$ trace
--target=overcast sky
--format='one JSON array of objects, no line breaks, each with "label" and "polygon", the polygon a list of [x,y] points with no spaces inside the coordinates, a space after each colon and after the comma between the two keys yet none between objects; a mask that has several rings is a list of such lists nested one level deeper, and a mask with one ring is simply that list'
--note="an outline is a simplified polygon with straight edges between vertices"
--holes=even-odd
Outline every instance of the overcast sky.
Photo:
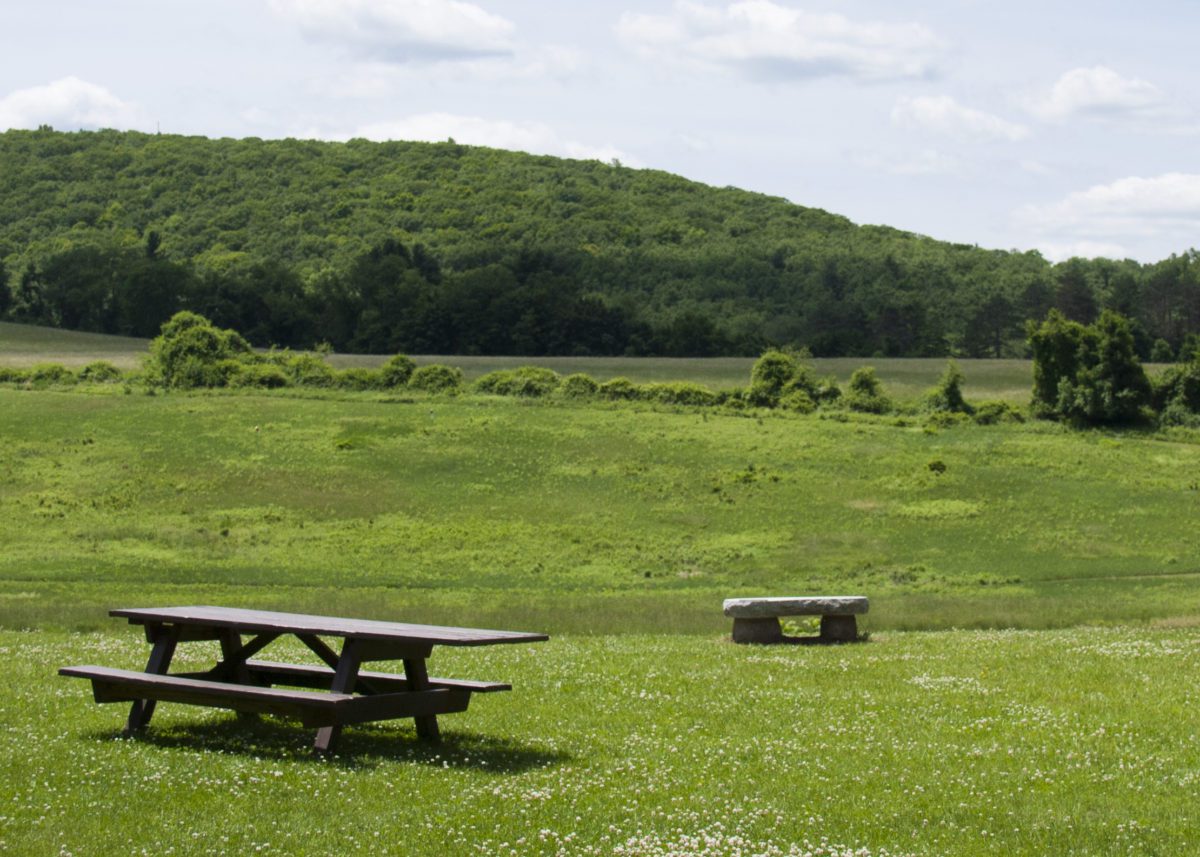
[{"label": "overcast sky", "polygon": [[1006,0],[738,0],[170,0],[0,0],[0,128],[51,125],[60,130],[106,127],[213,136],[444,140],[659,168],[710,184],[758,190],[849,217],[985,247],[1041,250],[1048,257],[1107,255],[1150,261],[1200,245],[1200,3],[1195,0]]}]

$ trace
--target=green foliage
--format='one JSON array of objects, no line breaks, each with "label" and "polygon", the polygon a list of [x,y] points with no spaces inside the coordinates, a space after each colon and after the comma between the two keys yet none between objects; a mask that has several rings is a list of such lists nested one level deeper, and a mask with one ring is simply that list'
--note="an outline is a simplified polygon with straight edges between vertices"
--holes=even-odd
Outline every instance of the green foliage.
[{"label": "green foliage", "polygon": [[1002,401],[984,401],[976,404],[973,416],[974,421],[980,425],[994,425],[1004,423],[1021,423],[1025,421],[1025,415],[1010,403]]},{"label": "green foliage", "polygon": [[777,349],[773,349],[763,353],[752,367],[750,384],[747,395],[750,402],[758,406],[771,407],[777,404],[785,386],[795,377],[800,364],[795,355]]},{"label": "green foliage", "polygon": [[289,386],[290,380],[282,367],[271,363],[241,363],[235,372],[230,373],[226,381],[227,386],[238,388],[248,388],[277,389]]},{"label": "green foliage", "polygon": [[383,389],[387,386],[381,372],[363,367],[351,367],[340,371],[335,371],[333,375],[333,385],[340,389],[356,391],[366,391]]},{"label": "green foliage", "polygon": [[1158,363],[1167,363],[1173,361],[1175,356],[1174,351],[1169,342],[1161,338],[1154,341],[1150,354],[1150,361]]},{"label": "green foliage", "polygon": [[873,367],[864,365],[853,372],[849,381],[847,393],[843,400],[846,406],[853,411],[880,414],[893,410],[893,403],[886,395]]},{"label": "green foliage", "polygon": [[[1042,318],[1052,305],[1086,322],[1104,305],[1131,315],[1139,355],[1160,338],[1176,349],[1198,322],[1192,308],[1200,267],[1192,251],[1151,265],[1097,259],[1048,264],[1041,256],[950,244],[884,227],[860,227],[830,213],[731,188],[711,188],[661,172],[448,144],[233,140],[109,131],[69,133],[12,130],[0,134],[0,244],[6,250],[8,298],[0,288],[0,311],[16,321],[150,337],[179,308],[200,311],[218,327],[236,329],[255,344],[307,348],[320,337],[339,349],[381,353],[754,355],[770,345],[809,345],[819,355],[943,356],[951,349],[972,356],[1015,356],[1023,319]],[[753,395],[779,398],[768,388]]]},{"label": "green foliage", "polygon": [[1128,424],[1145,419],[1144,409],[1151,401],[1150,383],[1135,353],[1134,341],[1129,321],[1107,309],[1093,325],[1084,326],[1053,311],[1039,327],[1030,326],[1030,342],[1034,355],[1034,394],[1032,406],[1036,415],[1067,420],[1080,425]]},{"label": "green foliage", "polygon": [[464,385],[464,376],[461,369],[441,364],[430,364],[418,368],[413,372],[409,382],[410,387],[430,393],[451,393],[458,392]]},{"label": "green foliage", "polygon": [[480,377],[475,383],[475,389],[480,392],[495,395],[534,397],[542,397],[550,395],[559,387],[561,380],[559,375],[552,370],[534,366],[523,366],[509,370],[496,370]]},{"label": "green foliage", "polygon": [[717,398],[714,393],[701,385],[687,382],[673,382],[671,383],[656,383],[643,385],[640,391],[640,398],[667,404],[695,406],[710,406],[716,404]]},{"label": "green foliage", "polygon": [[393,388],[406,386],[416,368],[415,362],[407,356],[402,354],[397,354],[387,360],[379,369],[382,379],[382,385],[387,388]]},{"label": "green foliage", "polygon": [[632,400],[640,398],[641,391],[639,386],[626,377],[616,377],[599,385],[597,393],[600,398],[608,400]]},{"label": "green foliage", "polygon": [[965,378],[957,362],[952,360],[948,362],[947,367],[937,386],[926,395],[922,404],[925,410],[932,412],[960,413],[969,415],[973,413],[974,409],[965,399],[962,392],[962,388]]},{"label": "green foliage", "polygon": [[151,342],[146,375],[153,382],[169,388],[221,387],[227,385],[231,377],[238,372],[241,361],[252,358],[250,345],[236,331],[219,329],[202,316],[189,312],[179,312],[163,325],[161,334]]},{"label": "green foliage", "polygon": [[25,380],[32,384],[41,386],[52,385],[68,385],[76,383],[78,377],[71,370],[58,363],[40,363],[31,367],[26,374]]},{"label": "green foliage", "polygon": [[319,388],[335,386],[335,371],[318,352],[286,355],[282,367],[292,385]]},{"label": "green foliage", "polygon": [[114,383],[121,380],[123,375],[120,369],[108,361],[98,360],[87,364],[78,372],[78,378],[81,382],[96,383]]},{"label": "green foliage", "polygon": [[597,395],[599,384],[590,376],[585,373],[574,373],[564,377],[558,390],[564,398],[577,399],[590,399]]}]

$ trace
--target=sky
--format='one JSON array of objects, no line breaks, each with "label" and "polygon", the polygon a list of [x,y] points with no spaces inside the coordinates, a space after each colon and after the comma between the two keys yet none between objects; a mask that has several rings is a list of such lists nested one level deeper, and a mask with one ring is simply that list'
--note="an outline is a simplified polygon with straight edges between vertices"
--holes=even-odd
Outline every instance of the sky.
[{"label": "sky", "polygon": [[706,183],[762,192],[848,217],[987,248],[1037,250],[1052,259],[1101,255],[1150,262],[1200,245],[1200,73],[1195,46],[1200,24],[1198,0],[1037,0],[734,0],[103,0],[0,0],[0,128],[123,129],[217,137],[444,140],[664,170]]}]

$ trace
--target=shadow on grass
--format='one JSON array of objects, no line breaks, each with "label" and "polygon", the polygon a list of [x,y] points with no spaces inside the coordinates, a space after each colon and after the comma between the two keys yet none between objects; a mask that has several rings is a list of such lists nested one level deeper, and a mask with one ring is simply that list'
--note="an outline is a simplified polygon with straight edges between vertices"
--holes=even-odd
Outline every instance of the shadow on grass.
[{"label": "shadow on grass", "polygon": [[[194,723],[175,723],[159,728],[152,726],[145,732],[129,740],[158,747],[248,757],[259,760],[299,762],[335,765],[347,769],[370,770],[386,762],[407,762],[446,768],[472,769],[507,774],[558,765],[570,760],[572,756],[561,751],[545,749],[514,739],[443,730],[442,741],[436,744],[419,741],[412,727],[366,724],[346,728],[339,740],[337,753],[323,757],[313,750],[314,729],[267,717],[250,720],[231,717]],[[96,740],[121,739],[120,731],[102,730],[86,733],[83,737]]]}]

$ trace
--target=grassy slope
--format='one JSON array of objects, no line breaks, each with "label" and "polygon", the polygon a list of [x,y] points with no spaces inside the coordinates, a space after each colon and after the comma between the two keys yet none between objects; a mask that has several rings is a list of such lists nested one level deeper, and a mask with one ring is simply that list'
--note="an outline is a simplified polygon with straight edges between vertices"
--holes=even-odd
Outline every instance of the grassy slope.
[{"label": "grassy slope", "polygon": [[[747,416],[688,410],[542,404],[478,397],[449,400],[298,399],[279,396],[132,396],[21,391],[0,389],[0,542],[0,620],[11,627],[47,622],[95,625],[113,602],[205,600],[487,624],[530,624],[557,630],[719,630],[721,597],[741,593],[861,591],[873,597],[872,628],[1008,625],[1041,626],[1187,615],[1200,608],[1200,552],[1191,530],[1197,509],[1200,444],[1151,437],[1072,433],[1050,424],[929,430],[889,418],[838,421],[769,413]],[[947,466],[940,476],[927,466],[936,459]]]},{"label": "grassy slope", "polygon": [[[223,712],[163,704],[146,741],[115,741],[126,706],[96,706],[85,683],[49,675],[56,665],[90,662],[139,667],[147,644],[127,625],[108,634],[0,633],[6,728],[0,735],[6,775],[0,779],[0,852],[21,855],[211,854],[216,855],[594,855],[728,857],[737,855],[1095,857],[1135,854],[1186,857],[1195,853],[1195,808],[1200,797],[1200,638],[1195,630],[1092,629],[1046,632],[961,632],[880,634],[867,645],[834,648],[733,646],[713,636],[557,637],[545,644],[433,653],[439,673],[513,681],[513,693],[479,697],[467,712],[443,718],[444,745],[419,746],[409,724],[347,728],[339,758],[321,763],[307,753],[312,732],[268,718],[256,727]],[[181,646],[182,668],[207,666],[217,653],[211,642]],[[306,655],[298,644],[282,653],[288,660]]]}]

